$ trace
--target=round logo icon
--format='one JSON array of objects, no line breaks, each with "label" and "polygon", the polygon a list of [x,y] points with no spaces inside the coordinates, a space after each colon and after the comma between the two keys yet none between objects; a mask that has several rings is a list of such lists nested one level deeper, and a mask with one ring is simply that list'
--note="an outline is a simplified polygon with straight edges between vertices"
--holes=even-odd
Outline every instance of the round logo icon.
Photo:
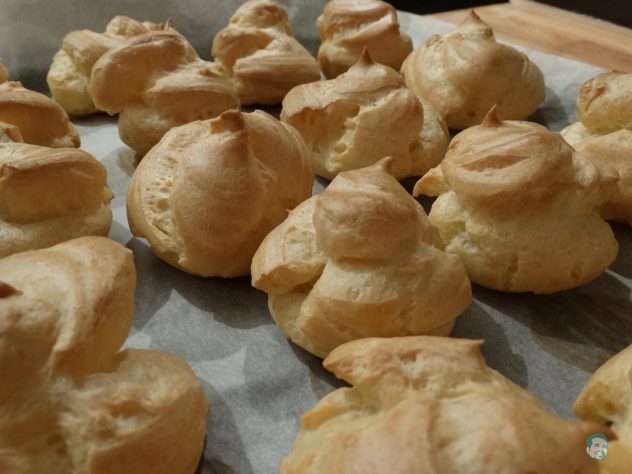
[{"label": "round logo icon", "polygon": [[603,434],[599,433],[595,433],[588,437],[586,443],[586,451],[589,456],[594,459],[601,461],[606,457],[608,449],[608,438]]}]

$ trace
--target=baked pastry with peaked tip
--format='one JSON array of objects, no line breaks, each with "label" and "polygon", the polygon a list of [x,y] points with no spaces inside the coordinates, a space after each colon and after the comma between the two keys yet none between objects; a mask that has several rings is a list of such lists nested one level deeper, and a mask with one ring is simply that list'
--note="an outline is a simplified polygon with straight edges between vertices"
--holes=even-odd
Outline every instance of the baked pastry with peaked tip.
[{"label": "baked pastry with peaked tip", "polygon": [[6,67],[2,62],[1,57],[0,60],[0,83],[6,82],[7,81],[9,76],[8,71]]},{"label": "baked pastry with peaked tip", "polygon": [[397,70],[401,67],[403,61],[413,50],[411,38],[401,31],[395,8],[388,3],[377,0],[331,0],[325,5],[323,13],[317,20],[316,26],[322,43],[318,52],[318,59],[326,77],[333,78],[347,71],[360,57],[365,46],[375,61]]},{"label": "baked pastry with peaked tip", "polygon": [[24,88],[20,82],[7,82],[0,85],[0,122],[11,124],[18,127],[24,142],[40,146],[57,148],[80,147],[80,138],[78,132],[70,121],[68,116],[61,106],[43,94]]},{"label": "baked pastry with peaked tip", "polygon": [[339,172],[367,167],[385,156],[392,157],[391,171],[397,179],[421,175],[440,162],[447,148],[449,137],[445,124],[431,104],[423,98],[421,102],[406,87],[400,74],[390,67],[374,62],[366,49],[359,60],[348,71],[334,79],[299,86],[290,91],[283,101],[281,119],[298,129],[310,151],[316,174],[332,180]]},{"label": "baked pastry with peaked tip", "polygon": [[267,236],[255,254],[252,264],[252,285],[268,293],[269,312],[283,333],[296,344],[323,359],[336,347],[351,340],[372,336],[388,337],[423,334],[449,335],[456,318],[471,302],[471,286],[459,257],[443,253],[436,229],[429,224],[422,207],[398,182],[388,171],[393,160],[385,159],[369,167],[339,174],[322,194],[316,195],[293,210],[285,221]]},{"label": "baked pastry with peaked tip", "polygon": [[16,129],[6,128],[4,132],[0,130],[0,257],[27,250],[43,248],[68,240],[87,235],[107,236],[112,222],[112,213],[109,204],[114,195],[106,185],[107,172],[104,166],[90,154],[78,149],[50,148],[10,141]]},{"label": "baked pastry with peaked tip", "polygon": [[92,69],[90,87],[95,105],[111,115],[119,114],[118,124],[121,140],[142,156],[149,151],[169,129],[190,122],[214,117],[226,110],[239,107],[239,101],[234,87],[222,65],[201,60],[193,48],[184,37],[174,31],[158,31],[136,36],[101,56]]},{"label": "baked pastry with peaked tip", "polygon": [[609,166],[617,170],[620,176],[617,190],[610,199],[598,209],[604,219],[632,224],[632,74],[610,72],[601,74],[587,81],[582,87],[577,99],[577,114],[580,120],[561,131],[563,137],[580,153],[585,155],[597,164]]},{"label": "baked pastry with peaked tip", "polygon": [[472,281],[488,288],[509,292],[551,293],[580,286],[601,274],[616,257],[618,246],[610,227],[595,211],[616,191],[618,173],[613,169],[596,165],[565,142],[561,136],[536,123],[517,121],[500,121],[493,108],[482,124],[463,131],[454,138],[442,163],[424,176],[415,186],[414,194],[438,195],[429,215],[430,223],[437,227],[445,244],[445,251],[460,255]]},{"label": "baked pastry with peaked tip", "polygon": [[289,90],[298,85],[320,80],[320,69],[317,60],[294,38],[292,28],[285,10],[280,4],[270,0],[249,0],[241,5],[231,18],[228,26],[220,31],[213,39],[212,52],[214,58],[222,64],[233,81],[242,105],[259,104],[271,105],[280,103]]},{"label": "baked pastry with peaked tip", "polygon": [[311,195],[313,174],[302,139],[294,129],[262,111],[247,113],[231,110],[212,120],[195,122],[170,130],[142,161],[134,174],[128,191],[127,206],[129,224],[133,234],[147,239],[156,255],[171,265],[194,275],[231,277],[249,274],[252,257],[264,237],[287,217],[288,212]]},{"label": "baked pastry with peaked tip", "polygon": [[573,406],[573,414],[582,419],[597,422],[603,425],[608,425],[616,435],[617,440],[609,440],[607,454],[601,463],[602,467],[601,474],[627,474],[632,464],[632,344],[603,364],[592,376],[584,387]]},{"label": "baked pastry with peaked tip", "polygon": [[0,260],[0,370],[3,388],[0,392],[0,462],[3,472],[62,474],[74,473],[101,474],[193,474],[202,452],[208,405],[201,383],[183,359],[160,351],[132,349],[119,351],[129,332],[133,318],[136,277],[132,252],[115,242],[101,237],[83,237],[42,250],[23,252]]},{"label": "baked pastry with peaked tip", "polygon": [[104,34],[88,30],[72,31],[65,36],[61,47],[54,56],[50,69],[47,75],[47,82],[54,100],[61,105],[68,114],[76,116],[85,116],[93,114],[99,111],[93,102],[89,87],[90,76],[93,65],[107,51],[122,44],[125,40],[134,36],[152,31],[171,29],[171,21],[161,24],[146,22],[141,22],[125,16],[115,16],[107,25]]},{"label": "baked pastry with peaked tip", "polygon": [[511,46],[496,42],[492,28],[484,22],[473,12],[452,32],[444,35],[434,35],[407,57],[401,69],[408,88],[418,96],[426,99],[434,105],[450,129],[462,130],[480,123],[492,106],[496,105],[499,118],[507,120],[517,120],[525,118],[534,113],[545,97],[545,87],[542,72],[526,55]]},{"label": "baked pastry with peaked tip", "polygon": [[599,463],[585,454],[585,439],[601,426],[594,423],[565,420],[550,414],[537,398],[486,365],[480,351],[482,341],[426,336],[412,336],[397,338],[366,338],[347,343],[333,350],[324,362],[324,367],[351,385],[329,393],[301,417],[301,430],[290,453],[281,461],[280,474],[356,473],[431,474],[537,473],[542,474],[599,474]]}]

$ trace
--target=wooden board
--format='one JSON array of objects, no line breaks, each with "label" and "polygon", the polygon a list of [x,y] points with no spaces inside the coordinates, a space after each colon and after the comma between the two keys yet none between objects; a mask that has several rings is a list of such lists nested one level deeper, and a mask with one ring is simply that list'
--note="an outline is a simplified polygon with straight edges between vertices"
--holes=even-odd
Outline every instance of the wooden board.
[{"label": "wooden board", "polygon": [[[593,18],[528,0],[513,0],[509,3],[477,7],[476,11],[483,20],[492,26],[498,38],[510,42],[541,51],[581,61],[608,69],[614,69],[626,72],[632,72],[632,29],[627,28]],[[436,18],[456,24],[461,23],[470,9],[452,11],[431,15]]]}]

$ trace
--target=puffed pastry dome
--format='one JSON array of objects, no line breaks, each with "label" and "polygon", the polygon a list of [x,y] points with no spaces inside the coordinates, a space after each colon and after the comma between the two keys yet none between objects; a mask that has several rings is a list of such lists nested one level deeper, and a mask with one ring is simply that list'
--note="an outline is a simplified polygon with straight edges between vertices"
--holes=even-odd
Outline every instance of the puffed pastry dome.
[{"label": "puffed pastry dome", "polygon": [[283,333],[299,346],[320,357],[325,357],[336,347],[346,342],[368,336],[388,337],[424,334],[448,335],[452,331],[455,319],[471,302],[471,287],[459,257],[443,253],[436,229],[429,224],[422,207],[397,181],[388,171],[391,162],[387,159],[364,169],[344,172],[337,176],[322,194],[312,197],[293,210],[287,219],[267,236],[256,253],[252,265],[252,284],[267,293],[270,312]]},{"label": "puffed pastry dome", "polygon": [[127,197],[128,220],[133,234],[147,239],[156,255],[173,266],[194,275],[231,277],[249,274],[252,257],[266,234],[285,219],[288,211],[311,195],[313,175],[304,144],[296,131],[264,112],[243,113],[233,110],[225,112],[215,119],[195,122],[171,129],[141,162],[132,178]]},{"label": "puffed pastry dome", "polygon": [[109,206],[114,194],[106,187],[106,168],[90,154],[78,149],[56,149],[21,143],[19,131],[16,127],[0,122],[0,257],[31,249],[44,248],[68,240],[87,235],[107,235],[112,221],[112,212]]},{"label": "puffed pastry dome", "polygon": [[11,124],[18,127],[24,142],[36,145],[57,148],[80,147],[80,138],[78,132],[69,120],[68,116],[61,106],[43,94],[25,88],[18,82],[7,82],[0,85],[0,122]]},{"label": "puffed pastry dome", "polygon": [[222,65],[201,60],[193,48],[184,37],[173,31],[158,31],[135,36],[119,46],[106,52],[93,66],[90,87],[95,105],[111,115],[119,113],[118,127],[121,139],[141,156],[149,151],[169,129],[192,121],[212,118],[229,109],[240,106],[235,90]]},{"label": "puffed pastry dome", "polygon": [[585,438],[601,427],[595,423],[564,420],[548,413],[542,403],[529,393],[487,366],[480,352],[481,341],[425,336],[401,338],[368,338],[347,343],[335,349],[323,363],[326,368],[351,385],[328,394],[301,418],[301,430],[289,455],[283,459],[280,468],[282,474],[358,473],[421,474],[599,474],[598,463],[585,454]]},{"label": "puffed pastry dome", "polygon": [[440,162],[446,152],[449,136],[445,124],[431,104],[424,99],[420,101],[406,88],[401,75],[389,67],[375,63],[365,49],[358,62],[345,73],[332,80],[302,85],[295,88],[284,98],[281,119],[295,127],[303,137],[310,151],[316,174],[332,180],[339,172],[367,167],[385,156],[391,156],[394,160],[391,166],[392,173],[398,179],[421,175]]},{"label": "puffed pastry dome", "polygon": [[443,162],[424,176],[415,187],[415,194],[439,195],[429,215],[430,222],[438,228],[448,252],[461,255],[471,281],[493,289],[510,292],[550,293],[579,286],[597,277],[616,257],[618,247],[610,226],[594,211],[616,191],[617,173],[613,169],[596,165],[568,145],[560,135],[534,123],[515,121],[500,121],[492,109],[481,125],[464,130],[453,139]]},{"label": "puffed pastry dome", "polygon": [[325,5],[323,13],[317,20],[316,24],[322,43],[318,52],[318,59],[325,75],[330,79],[343,73],[353,65],[360,57],[366,46],[374,60],[399,71],[403,61],[413,50],[411,38],[401,31],[395,8],[388,3],[378,0],[331,0]]},{"label": "puffed pastry dome", "polygon": [[297,85],[320,80],[320,69],[317,61],[293,36],[293,31],[286,12],[282,6],[272,0],[249,0],[239,7],[230,20],[229,25],[218,33],[213,40],[212,53],[216,60],[223,64],[234,83],[242,105],[259,104],[279,104],[289,90]]},{"label": "puffed pastry dome", "polygon": [[8,71],[5,65],[2,62],[0,57],[0,84],[7,81],[9,76]]},{"label": "puffed pastry dome", "polygon": [[471,12],[464,22],[453,32],[443,35],[434,35],[407,57],[401,69],[408,87],[419,97],[423,97],[434,105],[450,128],[460,130],[480,123],[492,106],[497,105],[498,115],[503,119],[524,119],[534,112],[545,97],[544,79],[540,69],[524,54],[510,46],[496,42],[492,28],[481,20],[475,13]]},{"label": "puffed pastry dome", "polygon": [[141,22],[125,16],[116,16],[108,24],[104,33],[99,33],[88,30],[72,31],[64,37],[61,48],[54,56],[47,78],[47,82],[54,100],[58,102],[69,114],[77,116],[86,116],[99,111],[94,104],[89,88],[90,77],[92,68],[95,63],[105,52],[120,45],[129,38],[152,31],[167,30],[171,28],[171,23],[159,24],[148,22]]},{"label": "puffed pastry dome", "polygon": [[581,121],[568,127],[561,132],[564,137],[578,152],[583,154],[596,163],[613,167],[619,172],[620,176],[616,193],[598,209],[604,219],[619,221],[632,224],[632,74],[610,72],[599,75],[584,83],[577,99],[577,115]]},{"label": "puffed pastry dome", "polygon": [[42,250],[23,252],[0,260],[0,373],[3,377],[0,397],[0,465],[3,473],[90,474],[193,474],[202,452],[208,404],[200,382],[183,359],[160,351],[131,349],[118,352],[129,332],[133,318],[136,277],[132,252],[115,242],[101,237],[83,237]]},{"label": "puffed pastry dome", "polygon": [[604,425],[608,424],[617,436],[617,440],[610,440],[606,457],[601,463],[602,467],[601,474],[629,474],[632,463],[632,344],[605,363],[595,372],[587,383],[578,397],[573,407],[573,413],[581,419],[599,422]]}]

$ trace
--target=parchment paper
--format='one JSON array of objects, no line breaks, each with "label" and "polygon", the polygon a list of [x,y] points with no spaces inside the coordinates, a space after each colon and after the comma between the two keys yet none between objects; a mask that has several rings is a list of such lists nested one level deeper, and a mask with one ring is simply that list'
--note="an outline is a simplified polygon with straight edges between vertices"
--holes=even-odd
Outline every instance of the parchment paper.
[{"label": "parchment paper", "polygon": [[[82,136],[82,147],[107,165],[109,184],[116,196],[112,204],[114,221],[110,237],[133,249],[138,273],[137,309],[133,327],[125,346],[163,350],[185,357],[204,384],[205,392],[211,401],[206,445],[200,473],[274,473],[283,455],[288,453],[299,428],[299,416],[341,383],[321,367],[321,361],[288,342],[276,328],[267,310],[266,295],[252,288],[248,277],[229,280],[196,278],[176,270],[155,257],[144,240],[131,237],[125,213],[125,194],[135,163],[133,153],[119,140],[114,119],[101,116],[75,122]],[[632,230],[626,226],[613,226],[621,247],[619,257],[606,273],[593,282],[578,289],[547,296],[503,294],[474,286],[475,300],[457,321],[453,336],[486,339],[483,351],[489,365],[537,395],[554,414],[571,418],[570,406],[591,372],[611,356],[632,342],[632,303],[629,292],[632,286]],[[65,31],[78,27],[102,28],[111,15],[124,12],[140,18],[159,20],[170,14],[186,25],[185,31],[197,46],[209,49],[212,30],[220,29],[234,9],[234,2],[215,2],[189,1],[178,4],[161,1],[153,2],[150,11],[133,2],[114,1],[100,5],[98,18],[87,2],[76,11],[76,16],[61,25],[52,20],[50,31],[44,21],[37,29],[47,40],[46,46],[25,45],[10,36],[19,32],[24,22],[33,22],[17,9],[18,2],[8,0],[3,3],[16,8],[0,9],[0,52],[21,74],[46,69],[48,63],[42,60],[51,57]],[[557,131],[575,120],[574,101],[581,84],[600,71],[595,67],[540,53],[528,53],[546,74],[547,100],[533,118]],[[314,22],[324,2],[296,2],[290,11],[297,35],[316,45]],[[408,14],[400,14],[402,25],[419,46],[430,34],[447,32],[454,27],[439,21]],[[70,1],[46,2],[22,1],[19,5],[35,5],[56,20],[60,18],[56,11],[66,11]],[[5,14],[17,15],[7,34]],[[320,192],[327,181],[316,180],[314,190]],[[31,56],[39,60],[29,64]],[[205,29],[207,22],[215,27]]]}]

